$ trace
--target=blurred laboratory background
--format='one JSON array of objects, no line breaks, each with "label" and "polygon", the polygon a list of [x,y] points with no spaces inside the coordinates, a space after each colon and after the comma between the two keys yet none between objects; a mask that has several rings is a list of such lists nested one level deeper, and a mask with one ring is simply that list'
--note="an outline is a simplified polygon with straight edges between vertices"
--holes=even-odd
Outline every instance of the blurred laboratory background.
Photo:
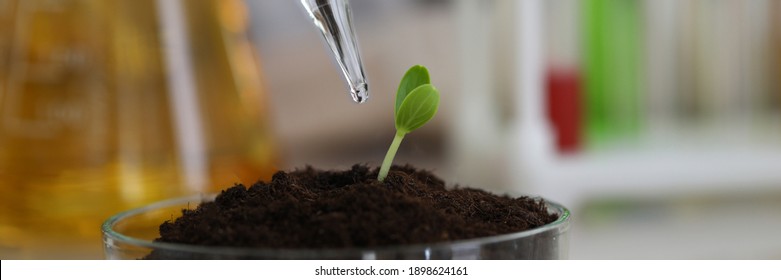
[{"label": "blurred laboratory background", "polygon": [[434,171],[449,182],[506,193],[540,195],[572,208],[571,259],[706,259],[781,258],[781,140],[781,1],[769,0],[614,0],[476,1],[412,0],[405,1],[351,0],[354,22],[372,94],[367,104],[354,105],[332,59],[326,55],[318,34],[302,16],[296,2],[279,1],[248,1],[253,15],[253,40],[257,44],[269,96],[271,119],[285,170],[309,164],[321,167],[345,168],[355,163],[379,165],[394,133],[391,108],[398,81],[406,68],[417,63],[429,67],[433,83],[442,92],[441,110],[431,123],[407,136],[395,162],[416,164]]},{"label": "blurred laboratory background", "polygon": [[101,258],[99,224],[111,214],[165,198],[222,189],[236,183],[270,178],[271,172],[307,166],[339,170],[357,163],[379,166],[395,133],[393,118],[394,95],[402,74],[413,64],[425,65],[442,96],[439,112],[431,122],[407,136],[394,162],[430,169],[452,185],[469,186],[512,195],[529,194],[560,202],[572,211],[570,259],[781,259],[781,26],[781,1],[775,0],[350,0],[353,22],[371,94],[365,105],[353,102],[339,68],[298,1],[282,0],[24,0],[0,0],[0,258]]}]

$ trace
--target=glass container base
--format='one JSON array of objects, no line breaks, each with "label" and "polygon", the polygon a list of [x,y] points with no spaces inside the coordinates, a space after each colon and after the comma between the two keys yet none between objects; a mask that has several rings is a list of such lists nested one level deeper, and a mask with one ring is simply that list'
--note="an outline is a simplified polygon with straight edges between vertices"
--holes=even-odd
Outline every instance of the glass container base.
[{"label": "glass container base", "polygon": [[213,200],[216,195],[198,195],[164,201],[117,214],[106,221],[102,226],[105,257],[109,259],[144,259],[154,251],[153,257],[171,259],[433,259],[566,259],[568,255],[568,232],[570,220],[570,211],[560,205],[546,201],[550,211],[559,215],[559,219],[547,225],[530,230],[488,237],[440,243],[395,246],[371,248],[318,249],[275,249],[228,247],[203,246],[157,242],[152,241],[159,236],[158,229],[162,221],[171,220],[181,215],[182,209],[193,209],[202,202]]}]

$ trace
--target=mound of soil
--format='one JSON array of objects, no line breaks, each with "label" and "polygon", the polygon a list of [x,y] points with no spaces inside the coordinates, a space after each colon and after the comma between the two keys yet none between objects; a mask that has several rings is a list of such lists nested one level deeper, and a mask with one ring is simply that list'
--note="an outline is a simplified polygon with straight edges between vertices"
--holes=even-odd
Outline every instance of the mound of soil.
[{"label": "mound of soil", "polygon": [[243,185],[237,185],[225,190],[212,202],[204,203],[191,210],[183,210],[183,216],[173,221],[166,221],[160,227],[161,237],[156,241],[204,245],[274,248],[327,248],[364,247],[441,242],[490,236],[526,230],[554,222],[558,217],[554,214],[549,214],[545,205],[539,200],[526,197],[514,198],[494,195],[481,190],[458,187],[446,188],[445,183],[430,172],[418,170],[410,166],[394,166],[384,182],[376,181],[377,170],[361,165],[356,165],[345,171],[321,171],[309,167],[291,172],[277,172],[270,182],[258,182],[248,188]]}]

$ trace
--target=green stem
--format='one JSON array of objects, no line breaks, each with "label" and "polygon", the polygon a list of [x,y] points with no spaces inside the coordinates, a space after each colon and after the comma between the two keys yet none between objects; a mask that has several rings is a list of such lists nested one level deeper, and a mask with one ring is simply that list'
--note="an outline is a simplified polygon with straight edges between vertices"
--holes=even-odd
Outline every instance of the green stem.
[{"label": "green stem", "polygon": [[389,149],[385,157],[378,176],[378,181],[382,182],[386,177],[392,164],[393,160],[402,140],[407,132],[405,132],[398,130],[397,131]]}]

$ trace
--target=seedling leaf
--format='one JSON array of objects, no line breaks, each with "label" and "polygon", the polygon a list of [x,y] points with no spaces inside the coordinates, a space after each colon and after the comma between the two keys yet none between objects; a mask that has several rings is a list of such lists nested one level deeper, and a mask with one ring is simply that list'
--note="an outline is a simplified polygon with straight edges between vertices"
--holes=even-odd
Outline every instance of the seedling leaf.
[{"label": "seedling leaf", "polygon": [[422,85],[426,84],[430,84],[430,77],[427,69],[423,66],[419,65],[415,65],[408,70],[403,77],[399,85],[397,92],[395,103],[395,114],[398,114],[399,109],[402,103],[406,98],[407,95],[416,88]]},{"label": "seedling leaf", "polygon": [[403,101],[396,114],[395,123],[396,128],[399,132],[408,133],[422,126],[432,118],[437,113],[440,97],[438,91],[435,87],[430,84],[425,84],[416,88],[409,93]]}]

